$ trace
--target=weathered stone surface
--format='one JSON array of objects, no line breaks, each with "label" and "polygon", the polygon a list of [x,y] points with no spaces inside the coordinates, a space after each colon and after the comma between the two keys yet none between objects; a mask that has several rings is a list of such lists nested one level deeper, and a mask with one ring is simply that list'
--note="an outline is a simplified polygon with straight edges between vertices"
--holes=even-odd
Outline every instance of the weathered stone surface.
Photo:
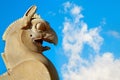
[{"label": "weathered stone surface", "polygon": [[0,75],[0,80],[59,80],[59,78],[56,70],[54,66],[50,61],[50,60],[45,57],[42,53],[44,51],[50,49],[50,48],[45,46],[45,47],[42,46],[42,42],[45,41],[49,42],[50,43],[57,44],[57,36],[55,32],[50,26],[49,24],[42,19],[36,14],[35,13],[37,7],[36,6],[32,6],[25,14],[24,16],[11,24],[6,31],[3,36],[3,41],[4,39],[6,43],[5,47],[5,51],[2,55],[2,57],[6,65],[8,71],[4,74],[1,77]]},{"label": "weathered stone surface", "polygon": [[16,66],[11,70],[9,70],[9,71],[6,75],[5,73],[1,79],[2,80],[2,79],[5,80],[51,80],[49,71],[47,69],[44,65],[44,64],[41,63],[41,62],[33,60],[27,60],[29,61],[24,61],[24,62]]}]

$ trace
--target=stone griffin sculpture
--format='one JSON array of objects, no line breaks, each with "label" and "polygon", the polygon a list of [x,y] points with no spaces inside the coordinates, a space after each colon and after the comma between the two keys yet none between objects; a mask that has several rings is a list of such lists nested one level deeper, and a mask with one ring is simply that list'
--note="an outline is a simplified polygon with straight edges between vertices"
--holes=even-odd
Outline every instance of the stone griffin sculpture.
[{"label": "stone griffin sculpture", "polygon": [[33,6],[28,9],[28,10],[24,15],[23,17],[17,20],[10,25],[5,32],[3,36],[3,40],[6,42],[5,46],[5,50],[3,54],[2,53],[2,57],[4,61],[7,68],[7,72],[0,76],[0,80],[59,80],[58,74],[55,68],[51,62],[42,54],[43,51],[48,50],[51,48],[47,46],[42,46],[43,41],[44,41],[55,44],[56,45],[58,41],[57,35],[56,34],[54,30],[50,27],[49,23],[44,20],[39,16],[35,13],[37,8],[36,6]]}]

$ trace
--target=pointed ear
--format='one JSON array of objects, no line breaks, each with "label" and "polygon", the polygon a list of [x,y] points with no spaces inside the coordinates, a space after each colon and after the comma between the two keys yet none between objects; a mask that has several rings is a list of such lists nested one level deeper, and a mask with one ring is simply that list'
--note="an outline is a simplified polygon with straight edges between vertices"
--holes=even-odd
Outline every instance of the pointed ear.
[{"label": "pointed ear", "polygon": [[37,8],[34,4],[34,6],[31,6],[24,15],[25,16],[32,17],[35,13]]},{"label": "pointed ear", "polygon": [[23,25],[21,29],[28,29],[30,26],[29,27],[31,19],[34,15],[36,11],[37,7],[35,6],[31,6],[24,15],[23,18]]}]

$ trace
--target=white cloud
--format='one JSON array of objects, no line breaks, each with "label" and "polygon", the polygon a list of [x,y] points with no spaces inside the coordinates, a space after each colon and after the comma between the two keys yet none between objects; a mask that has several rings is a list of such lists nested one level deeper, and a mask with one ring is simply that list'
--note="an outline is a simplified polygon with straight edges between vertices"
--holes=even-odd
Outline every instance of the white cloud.
[{"label": "white cloud", "polygon": [[70,9],[71,3],[70,2],[67,2],[63,4],[64,8],[64,10],[66,13],[69,7]]},{"label": "white cloud", "polygon": [[[70,17],[65,17],[65,21],[63,23],[64,28],[63,29],[63,43],[62,41],[63,49],[65,54],[68,58],[68,63],[64,64],[62,68],[62,70],[63,80],[119,80],[120,78],[120,59],[114,59],[114,57],[111,52],[102,53],[104,54],[100,56],[99,51],[101,46],[103,42],[103,38],[99,35],[100,29],[100,27],[99,27],[88,29],[88,25],[82,20],[83,16],[81,13],[82,8],[79,6],[75,4],[68,2],[66,3],[64,3],[64,7],[67,12],[69,13],[66,13],[72,17],[68,18]],[[85,44],[86,44],[91,47],[91,48],[94,54],[95,52],[96,54],[89,55],[90,60],[85,59],[82,57],[80,56],[85,53],[84,52],[83,49]],[[81,17],[77,17],[80,16],[81,14]]]},{"label": "white cloud", "polygon": [[112,54],[113,53],[104,53],[104,55],[100,56],[96,56],[94,61],[90,63],[87,63],[87,66],[85,66],[80,63],[76,64],[78,65],[71,68],[71,66],[69,65],[64,65],[63,75],[64,79],[65,80],[119,80],[120,78],[120,59],[118,60],[114,60],[114,58]]},{"label": "white cloud", "polygon": [[71,13],[74,15],[79,15],[82,8],[76,5],[73,5],[75,6],[71,9]]},{"label": "white cloud", "polygon": [[109,31],[108,34],[116,38],[120,39],[120,33],[116,31]]}]

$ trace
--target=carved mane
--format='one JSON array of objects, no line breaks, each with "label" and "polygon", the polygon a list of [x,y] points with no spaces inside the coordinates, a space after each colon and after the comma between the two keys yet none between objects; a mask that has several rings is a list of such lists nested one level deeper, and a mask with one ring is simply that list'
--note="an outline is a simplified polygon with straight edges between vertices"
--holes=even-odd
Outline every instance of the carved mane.
[{"label": "carved mane", "polygon": [[[19,19],[15,21],[11,24],[9,26],[5,31],[2,37],[4,41],[5,39],[6,41],[7,36],[12,32],[17,29],[19,29],[19,27],[16,27],[16,24],[20,23],[21,24],[20,22],[22,21],[22,18]],[[37,14],[33,14],[35,15],[31,18],[38,18],[42,20],[41,16]]]}]

